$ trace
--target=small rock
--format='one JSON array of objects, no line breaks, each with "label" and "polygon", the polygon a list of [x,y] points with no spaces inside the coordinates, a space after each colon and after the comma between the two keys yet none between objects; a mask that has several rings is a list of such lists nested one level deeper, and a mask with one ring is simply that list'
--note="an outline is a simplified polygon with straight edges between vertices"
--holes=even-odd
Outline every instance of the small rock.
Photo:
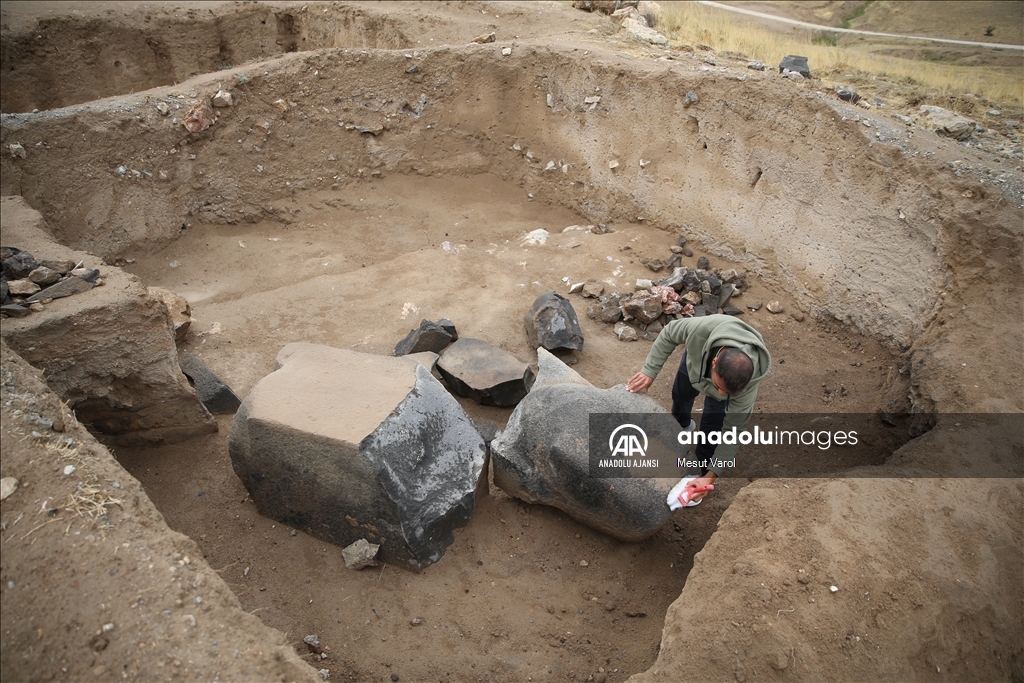
[{"label": "small rock", "polygon": [[573,294],[578,293],[582,293],[586,283],[580,282],[578,283],[574,283],[570,285],[568,293]]},{"label": "small rock", "polygon": [[723,308],[722,310],[724,314],[736,316],[737,315],[741,315],[744,311],[740,308],[735,306],[730,305]]},{"label": "small rock", "polygon": [[420,626],[423,622],[424,621],[420,618],[418,617],[411,619],[410,624],[413,626]]},{"label": "small rock", "polygon": [[19,485],[19,480],[14,477],[3,477],[0,481],[0,501],[5,500],[16,491]]},{"label": "small rock", "polygon": [[39,285],[26,278],[10,281],[9,284],[9,294],[13,296],[29,296],[41,290]]},{"label": "small rock", "polygon": [[779,314],[785,311],[783,306],[780,302],[776,300],[768,303],[767,308],[768,311],[774,314]]},{"label": "small rock", "polygon": [[670,251],[674,254],[679,254],[683,251],[682,247],[677,245],[674,245],[670,247]]},{"label": "small rock", "polygon": [[993,109],[986,112],[989,116],[998,117],[1002,115],[1002,111],[997,109]]},{"label": "small rock", "polygon": [[614,332],[620,341],[638,341],[639,336],[636,330],[632,327],[623,323],[619,323],[614,328]]},{"label": "small rock", "polygon": [[637,291],[645,289],[650,289],[653,285],[653,281],[649,279],[641,278],[637,278],[635,286]]},{"label": "small rock", "polygon": [[28,308],[15,304],[7,304],[0,306],[0,314],[10,317],[18,318],[26,316],[30,314],[30,310]]},{"label": "small rock", "polygon": [[318,655],[323,652],[323,648],[316,633],[304,637],[303,641],[311,653]]},{"label": "small rock", "polygon": [[762,307],[763,303],[759,301],[754,301],[756,302],[751,302],[747,304],[747,308],[753,312],[757,311]]},{"label": "small rock", "polygon": [[798,310],[793,310],[790,315],[793,319],[798,322],[802,322],[805,316],[802,312]]},{"label": "small rock", "polygon": [[170,111],[170,107],[164,102],[160,102],[156,104],[156,110],[163,116],[169,115]]},{"label": "small rock", "polygon": [[766,66],[764,62],[758,60],[755,60],[748,62],[747,67],[748,69],[760,71],[766,71]]},{"label": "small rock", "polygon": [[480,44],[492,43],[496,41],[496,32],[491,32],[488,34],[483,34],[478,36],[474,38],[469,42],[473,43]]},{"label": "small rock", "polygon": [[234,100],[232,95],[230,92],[223,90],[219,90],[214,96],[212,102],[214,107],[230,107],[234,105]]},{"label": "small rock", "polygon": [[393,673],[390,675],[390,679],[393,683],[397,683],[400,679],[399,675],[397,673]]},{"label": "small rock", "polygon": [[25,301],[28,303],[41,302],[47,299],[54,299],[61,298],[87,291],[93,287],[93,283],[87,281],[75,276],[70,276],[55,284],[39,291],[34,294]]},{"label": "small rock", "polygon": [[847,102],[856,103],[860,100],[860,96],[855,88],[843,86],[839,88],[836,92],[837,97],[842,100]]},{"label": "small rock", "polygon": [[101,272],[97,269],[83,268],[75,268],[69,274],[91,283],[95,282]]},{"label": "small rock", "polygon": [[368,566],[377,566],[375,558],[380,546],[377,544],[371,544],[365,539],[359,539],[342,550],[346,567],[354,570],[358,570]]},{"label": "small rock", "polygon": [[663,304],[661,295],[653,294],[644,290],[640,290],[635,294],[622,302],[621,307],[624,315],[634,318],[642,324],[650,324],[659,318],[663,311],[662,306]]},{"label": "small rock", "polygon": [[653,259],[651,260],[643,261],[643,264],[647,266],[651,270],[654,272],[659,272],[665,269],[665,264],[662,260],[658,259]]},{"label": "small rock", "polygon": [[699,98],[695,91],[690,90],[686,93],[685,97],[685,101],[688,105],[695,104],[699,102]]},{"label": "small rock", "polygon": [[510,47],[504,47],[501,52],[503,56],[510,56],[512,53],[512,48]]},{"label": "small rock", "polygon": [[697,259],[697,268],[703,270],[707,270],[710,266],[709,259],[708,261],[707,257],[702,256]]},{"label": "small rock", "polygon": [[330,679],[330,670],[325,668],[319,670],[319,674],[322,680],[326,681]]},{"label": "small rock", "polygon": [[26,158],[27,153],[23,145],[19,142],[15,142],[8,145],[9,150],[11,157],[16,158]]},{"label": "small rock", "polygon": [[589,298],[598,298],[604,293],[604,284],[596,281],[589,281],[582,287],[582,296]]},{"label": "small rock", "polygon": [[422,319],[419,328],[410,331],[407,336],[397,343],[392,355],[399,356],[426,351],[439,353],[452,342],[457,335],[452,334],[440,324],[427,319]]},{"label": "small rock", "polygon": [[720,301],[720,305],[724,305],[728,300],[734,293],[736,289],[733,284],[722,284],[719,291]]},{"label": "small rock", "polygon": [[42,265],[29,272],[28,279],[37,284],[43,287],[54,284],[59,281],[62,275],[59,271],[54,270]]},{"label": "small rock", "polygon": [[66,465],[63,470],[64,476],[70,476],[75,472],[77,468],[73,465]]},{"label": "small rock", "polygon": [[34,312],[42,312],[44,309],[44,304],[36,302],[38,303],[32,303],[29,307],[30,310]]},{"label": "small rock", "polygon": [[682,252],[683,256],[690,257],[694,256],[692,251],[689,247],[683,247]]},{"label": "small rock", "polygon": [[204,99],[195,104],[186,114],[182,120],[182,124],[190,133],[197,133],[205,130],[216,121],[216,116],[208,103]]},{"label": "small rock", "polygon": [[9,281],[28,278],[29,274],[40,265],[28,251],[18,251],[6,257],[3,261],[2,267],[4,276]]},{"label": "small rock", "polygon": [[798,72],[786,70],[783,74],[785,78],[795,81],[801,81],[806,80],[804,76]]},{"label": "small rock", "polygon": [[777,671],[781,672],[787,668],[789,663],[789,658],[787,653],[779,653],[775,655],[771,655],[767,658],[770,666]]},{"label": "small rock", "polygon": [[782,74],[787,70],[794,73],[797,73],[804,78],[810,78],[811,76],[809,69],[807,56],[788,55],[779,63],[779,73]]},{"label": "small rock", "polygon": [[929,105],[921,105],[918,110],[921,118],[920,123],[940,135],[951,137],[960,141],[967,140],[976,129],[976,122],[951,111],[940,107]]}]

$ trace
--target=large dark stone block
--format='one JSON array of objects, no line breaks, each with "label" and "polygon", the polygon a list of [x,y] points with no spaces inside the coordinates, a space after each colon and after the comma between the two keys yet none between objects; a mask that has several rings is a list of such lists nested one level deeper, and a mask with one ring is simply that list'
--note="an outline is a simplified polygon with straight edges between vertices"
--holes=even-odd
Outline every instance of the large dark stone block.
[{"label": "large dark stone block", "polygon": [[296,342],[279,352],[277,370],[258,382],[236,413],[229,441],[231,464],[255,502],[260,513],[344,548],[361,537],[381,546],[380,559],[416,571],[438,560],[453,541],[453,529],[469,521],[484,464],[485,442],[461,406],[422,365],[413,360],[367,354]]},{"label": "large dark stone block", "polygon": [[500,406],[513,406],[525,396],[533,382],[534,374],[529,365],[520,361],[514,356],[479,339],[463,338],[452,344],[441,357],[436,367],[452,391],[460,395],[472,398],[480,404]]},{"label": "large dark stone block", "polygon": [[589,474],[589,414],[594,413],[641,413],[666,412],[655,400],[644,394],[631,394],[621,385],[605,390],[595,388],[568,367],[557,368],[560,361],[549,355],[539,359],[540,367],[535,387],[513,411],[506,429],[491,442],[491,458],[495,484],[507,493],[530,503],[540,503],[559,508],[581,523],[624,541],[635,542],[650,537],[669,519],[671,513],[665,500],[676,480],[631,478],[591,478]]}]

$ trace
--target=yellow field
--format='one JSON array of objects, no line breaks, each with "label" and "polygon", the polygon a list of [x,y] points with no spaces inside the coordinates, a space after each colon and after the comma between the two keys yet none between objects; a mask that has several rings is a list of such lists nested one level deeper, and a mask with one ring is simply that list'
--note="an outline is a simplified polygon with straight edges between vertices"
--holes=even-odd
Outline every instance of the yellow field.
[{"label": "yellow field", "polygon": [[[967,66],[878,55],[852,45],[815,44],[814,39],[828,38],[827,31],[794,30],[788,33],[771,30],[751,18],[691,2],[663,2],[664,15],[657,28],[672,41],[693,45],[705,45],[719,52],[733,52],[762,61],[770,67],[775,66],[789,53],[807,56],[813,75],[829,81],[847,83],[859,86],[868,84],[873,93],[911,106],[924,103],[950,107],[968,115],[981,113],[977,109],[994,106],[1015,110],[1024,109],[1024,53],[1019,66],[1009,67],[983,66]],[[878,38],[873,38],[872,47],[878,48]],[[891,42],[892,48],[898,48],[899,43]]]}]

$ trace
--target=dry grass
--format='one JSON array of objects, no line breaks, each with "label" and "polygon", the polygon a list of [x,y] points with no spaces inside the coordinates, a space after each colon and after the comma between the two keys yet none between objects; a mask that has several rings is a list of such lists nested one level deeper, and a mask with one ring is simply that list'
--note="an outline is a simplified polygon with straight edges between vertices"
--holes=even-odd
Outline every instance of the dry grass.
[{"label": "dry grass", "polygon": [[108,506],[115,506],[123,508],[122,501],[111,496],[96,486],[83,483],[79,483],[76,491],[70,494],[65,509],[79,516],[86,515],[93,518],[102,516],[106,514]]},{"label": "dry grass", "polygon": [[719,52],[729,51],[762,61],[769,66],[776,65],[789,53],[807,56],[814,76],[859,85],[871,82],[880,96],[897,99],[910,106],[925,103],[949,107],[968,115],[974,114],[978,100],[969,95],[1013,111],[1024,109],[1024,73],[1020,68],[963,66],[877,55],[849,46],[818,44],[812,42],[822,33],[802,30],[785,33],[774,31],[740,15],[690,2],[663,2],[664,15],[657,28],[671,40],[694,45],[705,45]]}]

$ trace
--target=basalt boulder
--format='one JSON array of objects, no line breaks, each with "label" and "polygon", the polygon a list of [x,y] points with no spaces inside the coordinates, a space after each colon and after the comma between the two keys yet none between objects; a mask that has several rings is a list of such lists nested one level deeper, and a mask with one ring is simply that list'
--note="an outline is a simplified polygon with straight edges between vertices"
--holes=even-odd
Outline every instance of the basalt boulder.
[{"label": "basalt boulder", "polygon": [[485,444],[466,412],[422,364],[414,360],[369,354],[304,343],[286,345],[277,357],[278,369],[258,382],[237,411],[228,443],[233,467],[262,514],[344,548],[361,538],[380,546],[380,560],[417,571],[438,560],[453,541],[453,529],[467,523],[473,510],[477,485],[484,466]]}]

